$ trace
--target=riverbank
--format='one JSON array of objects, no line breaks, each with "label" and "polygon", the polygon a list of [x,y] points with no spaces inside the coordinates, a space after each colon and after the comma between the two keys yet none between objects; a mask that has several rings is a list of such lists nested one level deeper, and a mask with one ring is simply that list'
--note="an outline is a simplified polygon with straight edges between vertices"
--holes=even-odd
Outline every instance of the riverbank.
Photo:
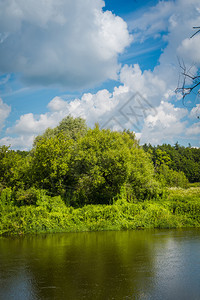
[{"label": "riverbank", "polygon": [[0,209],[0,235],[16,235],[44,233],[67,232],[95,231],[114,230],[146,229],[149,228],[173,228],[196,227],[200,227],[200,187],[193,187],[188,189],[174,188],[168,189],[165,196],[161,199],[130,203],[123,199],[118,199],[111,205],[86,205],[80,208],[67,207],[59,196],[55,197],[44,196],[41,201],[39,201],[34,205],[22,206],[18,207],[12,204],[2,205]]}]

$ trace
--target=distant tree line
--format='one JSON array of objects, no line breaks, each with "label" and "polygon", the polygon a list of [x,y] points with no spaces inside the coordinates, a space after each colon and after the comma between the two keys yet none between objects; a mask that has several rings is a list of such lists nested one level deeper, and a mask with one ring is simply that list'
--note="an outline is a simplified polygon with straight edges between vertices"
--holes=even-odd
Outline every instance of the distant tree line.
[{"label": "distant tree line", "polygon": [[167,144],[160,145],[156,146],[152,146],[151,144],[144,144],[143,147],[144,151],[150,154],[156,172],[159,172],[161,166],[165,165],[171,170],[178,172],[183,172],[189,181],[191,183],[200,182],[200,148],[193,148],[189,143],[188,147],[181,146],[177,142],[174,146]]}]

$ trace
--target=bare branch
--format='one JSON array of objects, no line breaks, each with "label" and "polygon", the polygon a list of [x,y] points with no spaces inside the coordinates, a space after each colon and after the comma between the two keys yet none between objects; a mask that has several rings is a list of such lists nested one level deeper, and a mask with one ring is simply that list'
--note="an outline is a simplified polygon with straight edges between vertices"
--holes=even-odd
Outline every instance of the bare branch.
[{"label": "bare branch", "polygon": [[193,27],[193,29],[199,29],[189,38],[193,38],[196,34],[200,32],[200,27]]},{"label": "bare branch", "polygon": [[[181,70],[178,81],[178,86],[175,91],[176,93],[180,93],[182,96],[183,105],[185,105],[185,97],[192,93],[192,94],[196,94],[199,98],[200,94],[200,88],[199,90],[200,84],[200,75],[198,74],[192,74],[192,72],[191,71],[194,66],[194,65],[189,68],[187,68],[184,61],[178,58],[179,66]],[[196,30],[196,32],[189,38],[193,38],[196,34],[200,33],[200,26],[196,26],[192,28]],[[197,118],[199,119],[200,117],[198,114]]]}]

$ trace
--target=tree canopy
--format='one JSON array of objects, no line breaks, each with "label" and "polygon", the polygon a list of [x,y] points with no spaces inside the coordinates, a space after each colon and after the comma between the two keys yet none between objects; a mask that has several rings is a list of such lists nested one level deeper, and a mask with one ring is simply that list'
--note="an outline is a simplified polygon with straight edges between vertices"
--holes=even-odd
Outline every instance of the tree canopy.
[{"label": "tree canopy", "polygon": [[45,194],[54,197],[60,196],[67,205],[79,207],[89,204],[111,204],[123,194],[128,202],[143,201],[159,197],[163,191],[163,186],[177,186],[186,187],[189,182],[200,182],[200,149],[180,146],[177,142],[174,146],[169,145],[155,146],[148,145],[140,146],[133,132],[129,130],[122,132],[114,132],[108,129],[100,129],[97,123],[94,129],[87,127],[85,120],[68,116],[62,120],[58,126],[52,129],[48,129],[41,135],[36,138],[33,147],[29,152],[12,150],[5,146],[0,146],[0,191],[7,188],[11,188],[17,200],[17,205],[29,205],[34,203],[38,197],[38,191],[45,191]]}]

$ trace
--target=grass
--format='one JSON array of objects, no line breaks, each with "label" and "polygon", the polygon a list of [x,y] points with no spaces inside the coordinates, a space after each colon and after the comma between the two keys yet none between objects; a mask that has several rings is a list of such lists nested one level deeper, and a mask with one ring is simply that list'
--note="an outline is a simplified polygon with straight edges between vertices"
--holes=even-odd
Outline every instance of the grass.
[{"label": "grass", "polygon": [[11,193],[1,195],[0,216],[0,235],[16,235],[42,233],[67,232],[93,231],[112,230],[125,230],[136,229],[159,228],[171,228],[194,227],[200,227],[200,187],[192,187],[188,189],[174,188],[168,188],[165,198],[141,202],[130,203],[123,199],[119,199],[112,205],[87,205],[81,208],[67,207],[59,196],[51,198],[51,197],[44,195],[37,201],[35,205],[23,205],[19,207],[13,204]]}]

